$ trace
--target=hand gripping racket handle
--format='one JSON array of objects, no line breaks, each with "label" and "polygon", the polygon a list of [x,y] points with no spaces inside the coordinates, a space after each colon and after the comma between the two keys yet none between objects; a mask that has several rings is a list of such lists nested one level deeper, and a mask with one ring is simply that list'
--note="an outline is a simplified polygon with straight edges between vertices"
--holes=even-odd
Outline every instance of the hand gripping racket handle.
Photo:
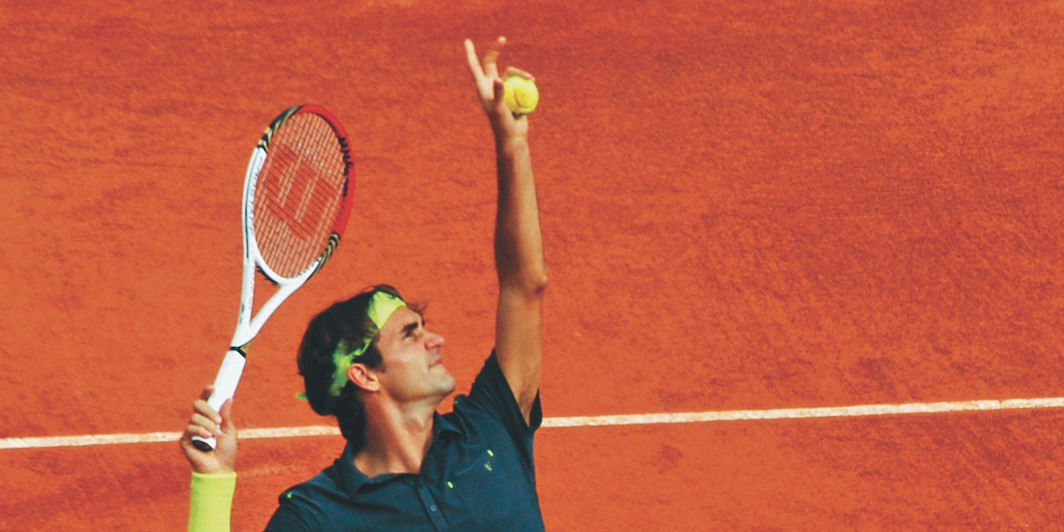
[{"label": "hand gripping racket handle", "polygon": [[[214,391],[207,403],[216,411],[219,411],[224,403],[234,396],[239,381],[246,363],[246,357],[240,350],[230,349],[225,356],[214,383]],[[217,442],[215,437],[203,438],[193,435],[192,442],[197,449],[206,452],[211,452],[215,447]]]}]

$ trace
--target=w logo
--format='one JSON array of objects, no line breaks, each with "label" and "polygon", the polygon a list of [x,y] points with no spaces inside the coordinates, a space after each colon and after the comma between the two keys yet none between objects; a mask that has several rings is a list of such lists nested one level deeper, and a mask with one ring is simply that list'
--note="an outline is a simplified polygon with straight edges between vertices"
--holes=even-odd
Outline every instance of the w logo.
[{"label": "w logo", "polygon": [[261,197],[266,208],[271,217],[285,224],[298,239],[304,241],[322,232],[321,224],[327,212],[332,208],[337,196],[336,188],[319,177],[322,173],[314,164],[320,161],[305,161],[303,155],[286,146],[281,145],[272,147],[277,150],[272,159],[271,168],[266,169],[269,175],[262,184],[265,189]]}]

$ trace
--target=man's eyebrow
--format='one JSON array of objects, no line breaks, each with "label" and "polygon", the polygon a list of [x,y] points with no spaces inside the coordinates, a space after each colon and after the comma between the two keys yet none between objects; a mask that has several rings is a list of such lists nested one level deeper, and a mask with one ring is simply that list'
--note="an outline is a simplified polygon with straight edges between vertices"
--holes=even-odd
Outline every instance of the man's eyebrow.
[{"label": "man's eyebrow", "polygon": [[400,333],[405,336],[416,330],[420,327],[421,321],[420,315],[418,319],[407,324],[402,327]]}]

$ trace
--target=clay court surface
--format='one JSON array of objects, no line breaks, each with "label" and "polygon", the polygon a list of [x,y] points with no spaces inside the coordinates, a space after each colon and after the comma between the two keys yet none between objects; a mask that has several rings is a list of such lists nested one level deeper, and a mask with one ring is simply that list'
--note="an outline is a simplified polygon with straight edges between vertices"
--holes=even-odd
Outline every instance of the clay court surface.
[{"label": "clay court surface", "polygon": [[[235,404],[241,430],[329,426],[293,395],[302,390],[293,359],[302,328],[316,311],[371,284],[387,282],[428,305],[429,324],[447,338],[448,365],[464,393],[491,347],[495,290],[491,251],[495,185],[490,134],[469,82],[460,42],[470,36],[482,47],[498,34],[511,39],[503,60],[535,73],[542,95],[531,138],[551,280],[546,313],[543,403],[548,422],[536,440],[541,507],[549,530],[1049,530],[1064,521],[1064,295],[1064,40],[1064,2],[693,1],[307,2],[56,2],[0,6],[0,155],[0,407],[0,530],[183,530],[190,470],[175,442],[199,390],[213,379],[235,325],[240,279],[240,196],[247,157],[266,124],[289,104],[318,103],[333,111],[349,130],[356,161],[355,208],[347,235],[329,265],[275,315],[255,342]],[[242,439],[233,530],[261,530],[285,487],[311,476],[340,455],[342,438],[328,435]],[[692,422],[561,426],[566,418],[701,413]],[[942,412],[873,414],[845,406],[946,404]],[[713,419],[733,411],[753,411],[759,419]],[[93,440],[92,436],[134,435],[128,444]],[[787,408],[826,415],[774,416]]]}]

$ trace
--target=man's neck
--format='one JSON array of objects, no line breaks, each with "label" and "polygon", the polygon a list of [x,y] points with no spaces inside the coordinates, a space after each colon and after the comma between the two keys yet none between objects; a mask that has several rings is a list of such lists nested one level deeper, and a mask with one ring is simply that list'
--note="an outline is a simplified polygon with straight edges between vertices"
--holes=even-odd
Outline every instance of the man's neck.
[{"label": "man's neck", "polygon": [[366,405],[366,414],[367,418],[364,443],[354,460],[355,466],[370,478],[382,474],[416,474],[420,472],[422,462],[433,441],[434,407],[408,407],[404,409],[382,407],[378,405]]}]

